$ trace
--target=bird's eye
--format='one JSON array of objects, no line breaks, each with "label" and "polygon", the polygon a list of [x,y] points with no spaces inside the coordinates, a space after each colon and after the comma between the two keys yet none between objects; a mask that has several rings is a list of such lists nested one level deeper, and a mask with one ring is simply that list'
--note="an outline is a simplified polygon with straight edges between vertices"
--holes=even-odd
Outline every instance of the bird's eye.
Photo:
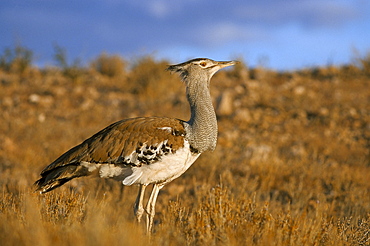
[{"label": "bird's eye", "polygon": [[205,67],[206,66],[206,62],[202,62],[201,61],[200,66]]}]

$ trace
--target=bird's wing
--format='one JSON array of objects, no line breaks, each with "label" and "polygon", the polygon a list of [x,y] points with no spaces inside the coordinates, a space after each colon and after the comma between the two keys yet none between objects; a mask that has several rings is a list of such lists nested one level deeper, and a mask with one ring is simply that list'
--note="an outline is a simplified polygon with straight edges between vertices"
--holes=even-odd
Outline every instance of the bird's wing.
[{"label": "bird's wing", "polygon": [[177,119],[153,117],[148,118],[136,118],[119,121],[110,125],[71,149],[59,157],[42,171],[41,176],[45,175],[55,168],[73,164],[77,165],[82,162],[106,164],[117,164],[139,166],[145,164],[149,164],[161,158],[161,156],[169,153],[173,153],[184,145],[185,131],[183,121]]}]

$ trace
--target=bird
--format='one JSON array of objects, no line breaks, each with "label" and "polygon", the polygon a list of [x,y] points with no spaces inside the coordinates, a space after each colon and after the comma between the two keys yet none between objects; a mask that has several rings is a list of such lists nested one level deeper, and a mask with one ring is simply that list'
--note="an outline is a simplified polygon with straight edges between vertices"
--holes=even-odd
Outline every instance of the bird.
[{"label": "bird", "polygon": [[[186,96],[190,106],[190,119],[186,121],[174,118],[158,117],[140,117],[121,120],[108,126],[63,154],[42,170],[40,179],[35,182],[36,190],[42,193],[49,192],[71,180],[78,177],[88,176],[95,173],[102,178],[110,178],[122,182],[124,186],[139,185],[139,191],[134,204],[134,213],[139,224],[144,213],[146,213],[146,231],[151,234],[155,212],[155,205],[159,191],[167,184],[181,175],[190,167],[204,151],[213,151],[216,147],[218,131],[216,114],[212,102],[210,91],[210,80],[217,71],[225,67],[235,65],[238,61],[216,61],[206,58],[196,58],[180,64],[168,66],[166,70],[179,75],[186,87]],[[145,189],[152,183],[153,187],[145,208],[143,204]]]}]

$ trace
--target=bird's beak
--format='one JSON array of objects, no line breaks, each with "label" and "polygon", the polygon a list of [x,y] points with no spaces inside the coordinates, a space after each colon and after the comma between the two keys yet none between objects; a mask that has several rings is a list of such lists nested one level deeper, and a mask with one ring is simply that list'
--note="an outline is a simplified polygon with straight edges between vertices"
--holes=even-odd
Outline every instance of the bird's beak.
[{"label": "bird's beak", "polygon": [[217,65],[221,68],[222,68],[234,65],[240,62],[236,61],[219,61]]}]

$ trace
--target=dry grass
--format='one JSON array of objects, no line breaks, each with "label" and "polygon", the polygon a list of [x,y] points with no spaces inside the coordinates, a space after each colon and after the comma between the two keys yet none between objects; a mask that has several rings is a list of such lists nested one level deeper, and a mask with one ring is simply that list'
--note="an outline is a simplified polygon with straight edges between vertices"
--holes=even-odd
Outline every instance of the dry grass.
[{"label": "dry grass", "polygon": [[[145,234],[143,226],[135,223],[132,206],[138,187],[125,187],[114,181],[90,178],[80,179],[42,196],[34,193],[31,186],[44,166],[64,152],[107,125],[122,118],[155,115],[187,119],[189,112],[182,85],[177,78],[164,71],[166,61],[157,62],[150,58],[144,58],[131,65],[117,56],[102,55],[87,68],[79,69],[78,76],[72,78],[58,68],[38,69],[28,65],[22,71],[2,68],[0,72],[0,105],[1,109],[0,134],[0,245],[244,245],[370,245],[370,159],[369,155],[370,123],[370,100],[368,60],[362,60],[363,67],[357,64],[344,67],[327,67],[282,73],[261,69],[249,69],[242,64],[231,70],[219,72],[213,79],[212,92],[219,117],[219,143],[215,152],[204,154],[184,175],[165,187],[160,193],[153,236],[149,239]],[[115,67],[111,71],[105,63]]]}]

